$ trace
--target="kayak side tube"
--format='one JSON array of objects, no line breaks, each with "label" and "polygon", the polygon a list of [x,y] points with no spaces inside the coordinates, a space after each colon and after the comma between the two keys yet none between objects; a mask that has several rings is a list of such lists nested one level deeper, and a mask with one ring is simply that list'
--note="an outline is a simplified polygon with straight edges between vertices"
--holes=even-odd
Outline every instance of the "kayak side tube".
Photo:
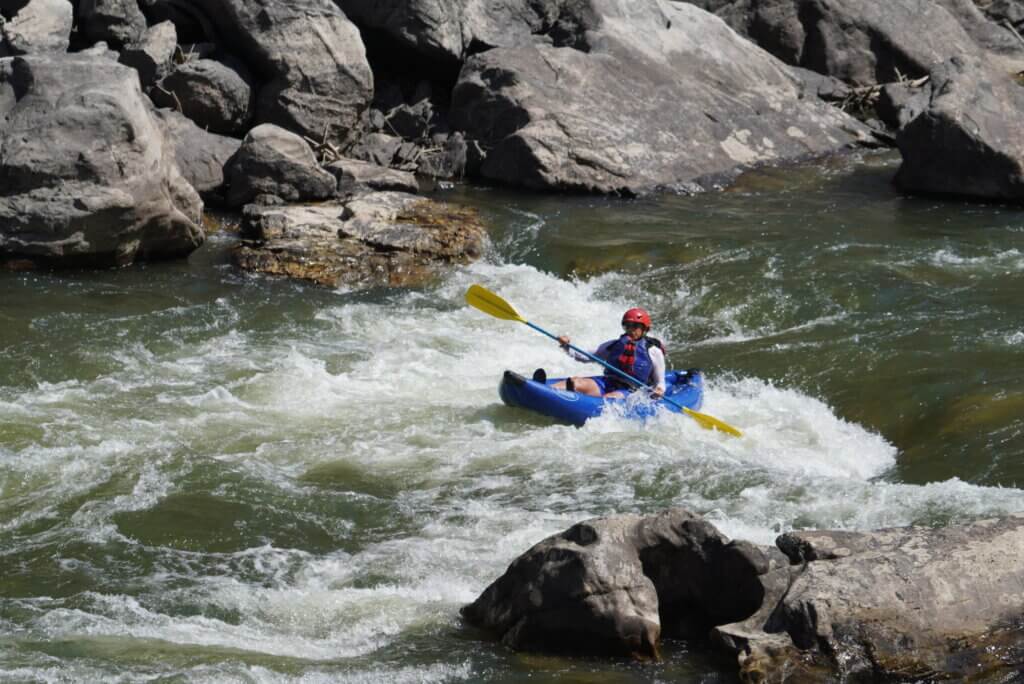
[{"label": "kayak side tube", "polygon": [[[562,390],[555,389],[551,386],[566,378],[555,378],[541,382],[527,378],[510,370],[506,370],[499,385],[499,395],[506,405],[527,409],[564,423],[581,426],[589,419],[597,416],[611,407],[616,407],[627,417],[641,420],[652,416],[661,411],[681,412],[681,408],[665,402],[628,401],[622,398],[605,399]],[[692,410],[699,411],[703,400],[703,377],[699,368],[683,371],[669,371],[666,375],[666,395],[675,402]]]}]

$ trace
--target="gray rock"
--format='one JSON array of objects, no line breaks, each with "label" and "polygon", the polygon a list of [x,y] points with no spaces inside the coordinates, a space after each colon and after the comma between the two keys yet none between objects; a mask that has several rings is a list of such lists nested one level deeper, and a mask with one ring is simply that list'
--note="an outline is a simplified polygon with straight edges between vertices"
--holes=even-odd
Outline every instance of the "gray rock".
[{"label": "gray rock", "polygon": [[202,7],[193,4],[188,0],[139,0],[139,4],[149,23],[153,25],[166,21],[173,22],[180,41],[185,44],[211,42],[216,39],[217,33],[212,22]]},{"label": "gray rock", "polygon": [[233,253],[233,261],[244,270],[301,279],[332,287],[420,286],[435,278],[442,268],[477,259],[482,252],[485,233],[476,211],[401,193],[386,192],[365,195],[347,203],[327,203],[310,206],[247,206],[244,211],[243,232],[244,241]]},{"label": "gray rock", "polygon": [[189,119],[174,110],[155,110],[155,115],[164,133],[165,139],[172,144],[179,169],[184,177],[208,204],[224,204],[225,167],[238,150],[241,144],[239,139],[215,134],[201,129]]},{"label": "gray rock", "polygon": [[185,255],[203,243],[204,234],[200,224],[202,202],[190,185],[183,179],[143,95],[135,71],[103,56],[79,53],[72,55],[29,55],[0,61],[0,150],[0,254],[4,260],[18,259],[41,265],[104,266]]},{"label": "gray rock", "polygon": [[915,193],[955,195],[991,200],[1021,201],[1024,197],[1024,122],[1019,114],[1024,108],[1024,90],[1013,75],[979,61],[955,58],[936,67],[930,74],[931,94],[927,108],[898,133],[897,143],[904,160],[894,180],[901,189]]},{"label": "gray rock", "polygon": [[244,139],[237,153],[228,166],[227,172],[229,188],[227,196],[227,204],[232,207],[239,207],[250,202],[259,194],[273,194],[290,201],[330,198],[336,193],[337,181],[333,175],[321,168],[308,144],[299,136],[272,124],[263,124],[251,130]]},{"label": "gray rock", "polygon": [[655,516],[622,515],[586,521],[539,543],[515,560],[504,574],[461,611],[465,620],[500,637],[503,643],[515,649],[657,658],[661,636],[705,636],[712,626],[747,618],[759,610],[766,592],[762,578],[769,575],[777,585],[776,570],[786,574],[788,564],[779,552],[743,542],[730,542],[709,523],[682,509],[671,509]]},{"label": "gray rock", "polygon": [[418,193],[419,187],[415,176],[411,173],[395,170],[360,160],[347,158],[341,158],[326,165],[326,170],[333,174],[338,180],[338,188],[339,194],[348,194],[359,191],[363,188],[384,191],[396,191],[414,194]]},{"label": "gray rock", "polygon": [[149,95],[158,106],[176,109],[192,120],[201,128],[223,134],[239,134],[246,130],[253,116],[254,106],[254,96],[250,79],[241,63],[233,66],[211,59],[200,59],[185,62],[177,67],[157,84]]},{"label": "gray rock", "polygon": [[909,0],[901,2],[878,2],[874,0],[737,0],[717,8],[717,13],[738,31],[788,64],[802,67],[860,86],[897,81],[900,77],[917,78],[926,74],[934,63],[958,55],[982,56],[990,48],[1021,56],[1021,47],[1005,29],[999,29],[986,20],[971,0]]},{"label": "gray rock", "polygon": [[380,30],[428,57],[459,62],[471,51],[479,51],[493,47],[511,47],[531,43],[533,35],[551,30],[559,15],[560,0],[339,0],[346,14],[361,25]]},{"label": "gray rock", "polygon": [[130,44],[121,51],[118,61],[137,70],[144,89],[148,89],[159,79],[164,77],[170,69],[177,44],[177,35],[173,24],[167,20],[148,28],[137,43]]},{"label": "gray rock", "polygon": [[39,52],[53,52],[62,53],[67,51],[74,17],[72,5],[66,0],[31,0],[9,21],[0,26],[0,34],[8,54],[27,54]]},{"label": "gray rock", "polygon": [[931,87],[929,83],[918,85],[907,83],[891,83],[882,87],[874,109],[886,125],[895,130],[900,130],[927,108],[930,100]]},{"label": "gray rock", "polygon": [[371,133],[360,140],[350,151],[351,155],[358,159],[381,166],[389,167],[395,159],[403,142],[401,138],[381,133]]},{"label": "gray rock", "polygon": [[232,46],[253,70],[266,80],[258,94],[256,120],[261,123],[272,123],[319,141],[324,139],[342,146],[350,144],[362,132],[362,116],[372,99],[373,79],[359,31],[331,0],[303,0],[299,2],[275,0],[188,0],[207,14],[222,34],[235,37]]},{"label": "gray rock", "polygon": [[[896,678],[906,680],[970,677],[1009,666],[1004,654],[1021,648],[1023,640],[1016,625],[1024,606],[1024,517],[1014,516],[941,529],[901,528],[865,533],[823,531],[792,533],[780,537],[779,544],[800,568],[765,629],[772,649],[757,648],[757,635],[752,640],[754,658],[742,653],[746,672],[773,672],[777,677],[813,657],[846,676],[868,675],[876,679]],[[793,645],[778,649],[778,634],[788,634]]]},{"label": "gray rock", "polygon": [[657,0],[639,5],[625,0],[593,0],[601,15],[580,25],[597,25],[579,33],[587,51],[539,45],[514,49],[497,48],[468,59],[453,94],[452,124],[487,150],[480,172],[488,179],[532,188],[634,194],[660,189],[688,191],[717,187],[749,167],[828,153],[871,139],[864,126],[839,110],[801,95],[787,67],[739,36],[715,16],[688,5],[675,5]]},{"label": "gray rock", "polygon": [[78,7],[78,30],[89,40],[93,42],[103,41],[117,48],[137,42],[146,28],[146,20],[140,9],[136,0],[80,0]]}]

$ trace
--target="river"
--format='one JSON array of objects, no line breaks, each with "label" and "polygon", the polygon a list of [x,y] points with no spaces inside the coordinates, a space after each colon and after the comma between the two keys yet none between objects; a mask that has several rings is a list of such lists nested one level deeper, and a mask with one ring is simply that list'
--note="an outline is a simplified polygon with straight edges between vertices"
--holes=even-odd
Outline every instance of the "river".
[{"label": "river", "polygon": [[[732,682],[735,665],[695,643],[667,643],[663,663],[641,664],[515,654],[461,624],[458,613],[530,545],[587,517],[683,506],[707,516],[727,535],[770,544],[781,531],[804,528],[872,529],[907,524],[937,525],[1024,509],[1024,305],[1024,212],[1010,207],[903,197],[890,186],[898,156],[865,154],[748,175],[727,192],[630,200],[528,194],[460,186],[439,196],[478,207],[492,229],[488,256],[424,289],[345,292],[239,273],[227,261],[233,235],[220,232],[186,261],[99,272],[0,273],[0,681],[458,682],[636,681]],[[615,335],[624,308],[646,306],[676,368],[703,367],[708,385],[703,411],[744,430],[740,440],[705,430],[683,416],[669,414],[643,424],[608,415],[576,430],[501,405],[495,388],[503,370],[584,373],[554,343],[526,326],[493,318],[463,304],[464,291],[478,282],[513,303],[527,319],[586,348]]]}]

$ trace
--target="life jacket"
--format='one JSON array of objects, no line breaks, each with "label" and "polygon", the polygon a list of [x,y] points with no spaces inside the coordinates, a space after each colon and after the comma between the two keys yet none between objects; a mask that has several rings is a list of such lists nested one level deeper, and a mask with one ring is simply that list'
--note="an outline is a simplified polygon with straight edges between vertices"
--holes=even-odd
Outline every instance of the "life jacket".
[{"label": "life jacket", "polygon": [[[606,350],[606,361],[620,370],[648,385],[653,373],[653,366],[648,349],[653,346],[661,349],[667,360],[667,354],[661,341],[654,338],[645,336],[634,342],[627,334],[624,334]],[[628,387],[629,383],[623,377],[606,368],[604,375],[618,387]]]}]

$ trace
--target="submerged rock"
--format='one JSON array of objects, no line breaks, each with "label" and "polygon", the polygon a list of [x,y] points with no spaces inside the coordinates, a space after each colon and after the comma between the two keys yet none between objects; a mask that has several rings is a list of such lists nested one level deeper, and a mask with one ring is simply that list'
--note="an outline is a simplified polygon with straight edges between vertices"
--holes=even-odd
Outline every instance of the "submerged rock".
[{"label": "submerged rock", "polygon": [[789,533],[777,539],[778,550],[726,539],[710,523],[680,508],[649,516],[623,515],[586,521],[541,542],[523,554],[461,614],[468,623],[487,629],[512,648],[570,654],[581,653],[657,657],[659,637],[669,636],[706,638],[737,655],[741,678],[748,682],[818,681],[855,676],[888,679],[971,677],[1008,671],[1024,662],[1024,638],[1018,621],[1024,612],[1024,516],[1017,515],[940,529],[910,527],[866,532],[817,531]]},{"label": "submerged rock", "polygon": [[0,260],[15,259],[48,266],[106,266],[188,254],[204,241],[201,225],[202,200],[181,175],[169,146],[153,117],[134,70],[101,55],[80,53],[72,55],[31,55],[0,60],[0,248]]},{"label": "submerged rock", "polygon": [[331,202],[315,205],[269,206],[248,205],[244,211],[243,242],[234,252],[234,262],[244,270],[301,279],[332,287],[411,286],[423,284],[437,273],[437,267],[474,260],[482,254],[485,231],[475,210],[437,202],[405,193],[378,191],[347,202]]}]

